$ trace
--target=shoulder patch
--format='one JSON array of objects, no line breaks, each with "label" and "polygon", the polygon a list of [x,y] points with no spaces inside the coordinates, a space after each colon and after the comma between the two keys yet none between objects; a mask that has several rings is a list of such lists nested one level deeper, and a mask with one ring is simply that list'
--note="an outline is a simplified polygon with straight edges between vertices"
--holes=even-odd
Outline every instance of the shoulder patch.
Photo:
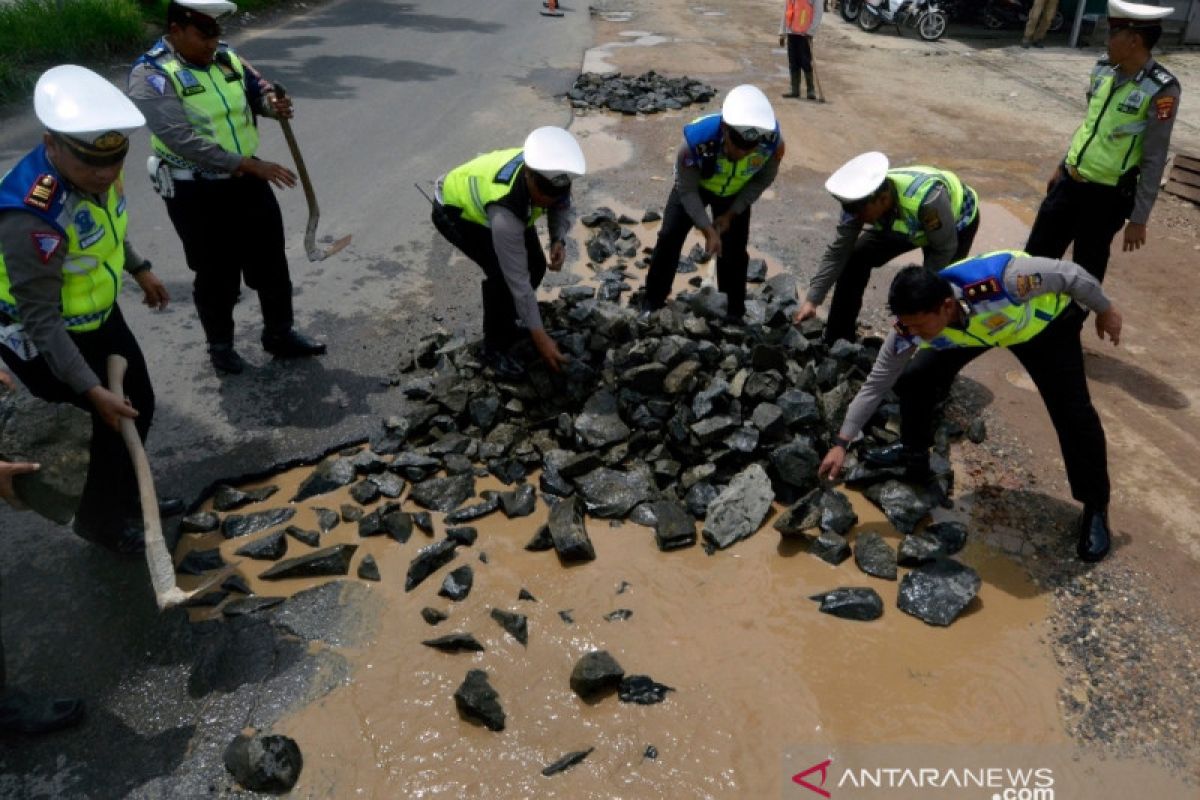
[{"label": "shoulder patch", "polygon": [[1171,119],[1174,114],[1177,97],[1170,95],[1157,98],[1154,102],[1156,117],[1157,120],[1164,121]]},{"label": "shoulder patch", "polygon": [[937,230],[942,226],[942,222],[936,209],[932,207],[922,207],[919,212],[919,219],[923,229],[927,232],[933,232]]},{"label": "shoulder patch", "polygon": [[167,78],[163,74],[156,72],[151,72],[145,76],[145,81],[159,96],[166,95]]},{"label": "shoulder patch", "polygon": [[915,342],[912,338],[897,331],[895,337],[893,350],[894,354],[898,355],[902,354],[916,346]]},{"label": "shoulder patch", "polygon": [[26,205],[45,212],[49,211],[55,194],[58,188],[58,180],[53,174],[43,173],[36,180],[24,199]]},{"label": "shoulder patch", "polygon": [[1041,273],[1023,273],[1016,276],[1016,284],[1018,297],[1025,298],[1042,286],[1043,280]]},{"label": "shoulder patch", "polygon": [[981,302],[1004,296],[1003,288],[997,278],[993,277],[988,278],[969,284],[963,287],[964,298],[971,303]]},{"label": "shoulder patch", "polygon": [[30,234],[39,258],[43,264],[48,264],[50,260],[58,250],[63,241],[63,236],[56,232],[44,231],[38,231]]},{"label": "shoulder patch", "polygon": [[493,183],[505,184],[510,183],[513,179],[515,173],[524,163],[524,154],[522,152],[517,154],[499,169],[494,178]]},{"label": "shoulder patch", "polygon": [[1177,82],[1177,78],[1170,72],[1157,63],[1151,71],[1151,76],[1155,81],[1164,86]]}]

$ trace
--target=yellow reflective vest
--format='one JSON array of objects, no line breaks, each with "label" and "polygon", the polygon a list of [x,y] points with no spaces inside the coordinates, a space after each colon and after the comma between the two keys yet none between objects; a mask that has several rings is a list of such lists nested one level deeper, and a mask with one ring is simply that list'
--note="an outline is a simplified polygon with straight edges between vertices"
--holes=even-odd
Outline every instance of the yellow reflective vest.
[{"label": "yellow reflective vest", "polygon": [[878,230],[886,230],[909,240],[915,247],[925,247],[928,243],[928,238],[923,224],[919,217],[920,207],[930,192],[938,186],[944,186],[949,193],[952,212],[955,218],[956,229],[960,231],[966,228],[978,215],[978,199],[975,190],[965,184],[952,172],[927,166],[916,165],[889,170],[886,177],[895,185],[897,201],[894,217],[887,228],[879,221],[873,226]]},{"label": "yellow reflective vest", "polygon": [[[519,177],[523,176],[524,156],[521,147],[495,151],[481,155],[447,173],[442,180],[441,193],[443,204],[461,209],[462,218],[486,227],[490,227],[487,206],[502,199],[512,192]],[[531,204],[531,213],[526,225],[533,226],[544,210]]]},{"label": "yellow reflective vest", "polygon": [[[39,216],[51,229],[34,242],[48,261],[65,244],[66,254],[62,269],[61,311],[67,329],[79,332],[97,329],[109,316],[121,289],[125,262],[126,204],[122,175],[109,189],[101,204],[67,190],[64,179],[47,159],[44,145],[40,145],[0,180],[0,210],[18,209]],[[15,320],[19,319],[3,254],[0,249],[0,310]]]}]

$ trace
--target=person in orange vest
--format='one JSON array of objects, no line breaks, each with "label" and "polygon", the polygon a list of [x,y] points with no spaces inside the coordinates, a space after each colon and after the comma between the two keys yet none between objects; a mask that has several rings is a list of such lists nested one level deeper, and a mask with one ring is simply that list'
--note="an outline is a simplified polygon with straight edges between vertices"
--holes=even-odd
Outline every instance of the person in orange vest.
[{"label": "person in orange vest", "polygon": [[803,72],[807,93],[807,99],[816,101],[817,97],[814,87],[811,38],[819,25],[823,11],[821,5],[816,4],[811,0],[786,0],[785,12],[780,26],[779,45],[787,47],[791,85],[790,92],[781,95],[786,98],[800,98],[800,79]]}]

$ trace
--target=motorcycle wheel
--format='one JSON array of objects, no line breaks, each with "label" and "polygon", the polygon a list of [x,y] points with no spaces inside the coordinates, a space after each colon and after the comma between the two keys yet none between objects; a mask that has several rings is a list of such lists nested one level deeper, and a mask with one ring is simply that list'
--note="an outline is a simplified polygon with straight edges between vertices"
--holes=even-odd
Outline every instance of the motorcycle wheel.
[{"label": "motorcycle wheel", "polygon": [[1049,32],[1058,32],[1065,26],[1065,17],[1061,11],[1056,11],[1048,27]]},{"label": "motorcycle wheel", "polygon": [[861,12],[861,8],[863,0],[842,0],[840,10],[842,18],[847,22],[853,22],[857,20]]},{"label": "motorcycle wheel", "polygon": [[863,10],[859,13],[858,20],[859,27],[865,31],[872,32],[880,28],[883,23],[882,16]]},{"label": "motorcycle wheel", "polygon": [[985,11],[982,21],[985,28],[992,30],[998,30],[1005,27],[1005,22],[996,14],[990,11]]},{"label": "motorcycle wheel", "polygon": [[937,41],[944,33],[947,26],[947,18],[941,11],[933,11],[922,16],[917,26],[919,34],[924,41]]}]

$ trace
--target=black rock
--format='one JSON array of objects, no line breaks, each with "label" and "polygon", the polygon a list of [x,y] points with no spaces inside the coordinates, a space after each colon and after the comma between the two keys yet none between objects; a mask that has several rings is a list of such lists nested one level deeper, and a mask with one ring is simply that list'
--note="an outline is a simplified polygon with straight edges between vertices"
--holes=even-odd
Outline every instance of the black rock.
[{"label": "black rock", "polygon": [[632,610],[623,608],[619,608],[603,616],[604,620],[609,622],[616,621],[623,621],[629,619],[633,614]]},{"label": "black rock", "polygon": [[962,523],[951,521],[930,524],[923,533],[936,539],[941,545],[946,555],[952,555],[962,550],[966,543],[968,536],[968,530]]},{"label": "black rock", "polygon": [[878,533],[872,531],[859,534],[855,542],[854,553],[856,565],[865,573],[873,576],[889,580],[895,580],[897,576],[897,561],[896,554]]},{"label": "black rock", "polygon": [[630,436],[630,430],[620,418],[616,396],[606,391],[599,391],[590,397],[585,404],[582,412],[574,419],[574,431],[577,438],[584,446],[594,448],[603,448],[626,439]]},{"label": "black rock", "polygon": [[368,553],[360,562],[357,572],[357,576],[361,579],[373,581],[377,582],[381,580],[381,575],[379,571],[378,566],[373,556]]},{"label": "black rock", "polygon": [[635,506],[649,499],[652,488],[652,482],[644,473],[616,471],[603,466],[580,477],[576,483],[585,503],[587,512],[596,517],[614,519],[624,519]]},{"label": "black rock", "polygon": [[268,499],[278,491],[278,486],[267,486],[245,492],[226,485],[217,486],[213,499],[213,507],[215,511],[224,512],[236,510],[246,505]]},{"label": "black rock", "polygon": [[531,484],[521,484],[514,490],[500,493],[500,499],[503,511],[507,518],[516,518],[531,515],[536,508],[536,491]]},{"label": "black rock", "polygon": [[643,756],[644,758],[653,759],[657,759],[659,753],[656,747],[652,745],[647,745],[644,751]]},{"label": "black rock", "polygon": [[388,462],[382,458],[370,448],[366,448],[356,454],[348,459],[359,475],[372,475],[381,473],[388,467]]},{"label": "black rock", "polygon": [[724,549],[756,532],[770,509],[775,496],[769,479],[760,465],[755,463],[739,473],[708,507],[703,530],[705,539],[715,548]]},{"label": "black rock", "polygon": [[483,498],[480,502],[458,508],[446,516],[445,520],[447,524],[456,524],[476,520],[495,512],[500,508],[501,504],[500,492],[486,491],[481,494]]},{"label": "black rock", "polygon": [[623,669],[606,650],[590,651],[578,660],[572,671],[570,678],[571,689],[584,700],[591,700],[618,688],[625,674]]},{"label": "black rock", "polygon": [[555,547],[554,540],[548,524],[541,525],[535,534],[525,546],[525,549],[532,552],[537,552],[549,550]]},{"label": "black rock", "polygon": [[229,593],[223,590],[217,590],[191,597],[183,602],[183,606],[189,608],[198,608],[215,607],[225,600]]},{"label": "black rock", "polygon": [[718,489],[706,482],[701,482],[692,486],[687,492],[684,499],[684,505],[688,512],[698,519],[704,519],[709,507],[719,494]]},{"label": "black rock", "polygon": [[186,516],[181,520],[179,529],[181,533],[207,533],[217,530],[220,524],[219,516],[215,513],[211,512],[198,512],[193,514]]},{"label": "black rock", "polygon": [[432,627],[449,618],[447,614],[431,607],[423,607],[420,613],[424,621]]},{"label": "black rock", "polygon": [[883,483],[873,485],[864,490],[864,495],[881,509],[896,529],[903,534],[912,533],[916,526],[929,512],[932,506],[926,497],[908,484],[895,480],[889,480]]},{"label": "black rock", "polygon": [[251,513],[244,515],[229,515],[224,518],[222,525],[223,536],[227,539],[237,538],[255,533],[287,522],[295,515],[296,509],[292,507],[287,507]]},{"label": "black rock", "polygon": [[415,517],[407,512],[397,511],[391,511],[382,515],[381,520],[384,530],[389,537],[401,544],[406,543],[411,536]]},{"label": "black rock", "polygon": [[454,698],[458,711],[463,717],[481,724],[493,731],[502,731],[505,726],[505,714],[499,702],[499,695],[487,680],[487,673],[482,670],[474,669],[469,671],[463,683],[454,693]]},{"label": "black rock", "polygon": [[590,753],[594,751],[594,747],[590,747],[585,750],[571,752],[561,757],[546,767],[542,771],[542,775],[548,777],[560,773],[584,760]]},{"label": "black rock", "polygon": [[414,525],[428,535],[432,535],[434,531],[432,518],[430,512],[415,512],[411,514],[412,521]]},{"label": "black rock", "polygon": [[586,530],[584,519],[584,503],[578,497],[560,502],[551,509],[547,528],[552,542],[560,558],[567,562],[578,561],[589,561],[595,559],[595,551]]},{"label": "black rock", "polygon": [[865,621],[877,620],[883,613],[882,599],[873,588],[840,588],[810,596],[810,599],[821,603],[819,611],[846,619]]},{"label": "black rock", "polygon": [[224,580],[220,586],[221,589],[229,592],[236,592],[244,595],[248,595],[252,594],[250,587],[242,576],[234,573]]},{"label": "black rock", "polygon": [[253,595],[228,602],[221,609],[223,615],[227,617],[235,617],[244,616],[268,609],[281,604],[285,601],[286,597]]},{"label": "black rock", "polygon": [[320,532],[306,530],[293,525],[288,525],[283,532],[309,547],[320,547]]},{"label": "black rock", "polygon": [[467,474],[428,479],[413,485],[409,498],[419,505],[433,511],[448,512],[452,511],[475,494],[474,476]]},{"label": "black rock", "polygon": [[656,682],[646,675],[631,675],[623,678],[620,682],[618,690],[618,696],[621,701],[643,705],[657,704],[664,700],[667,693],[674,690],[673,688]]},{"label": "black rock", "polygon": [[432,639],[422,641],[423,645],[449,653],[466,652],[483,652],[485,648],[470,633],[456,632]]},{"label": "black rock", "polygon": [[975,418],[968,426],[966,430],[967,439],[976,444],[979,444],[985,441],[987,437],[986,422],[981,418]]},{"label": "black rock", "polygon": [[447,528],[446,533],[447,538],[454,540],[464,547],[468,547],[474,545],[478,537],[478,532],[476,528],[468,526]]},{"label": "black rock", "polygon": [[519,592],[518,599],[533,602],[537,602],[536,598],[525,588],[521,588]]},{"label": "black rock", "polygon": [[816,539],[810,544],[809,553],[835,566],[839,565],[851,556],[851,549],[846,539],[841,535],[828,531],[822,531]]},{"label": "black rock", "polygon": [[527,617],[522,614],[496,609],[492,609],[489,615],[522,645],[527,645],[528,637]]},{"label": "black rock", "polygon": [[695,521],[679,503],[669,500],[652,503],[655,519],[654,523],[656,542],[660,550],[669,551],[691,546],[695,544],[697,540]]},{"label": "black rock", "polygon": [[358,522],[358,535],[361,537],[370,537],[382,535],[386,530],[383,520],[383,509],[379,508],[362,517]]},{"label": "black rock", "polygon": [[218,548],[202,550],[192,550],[183,558],[176,568],[177,574],[200,575],[207,571],[214,570],[222,567],[225,563]]},{"label": "black rock", "polygon": [[473,569],[468,565],[464,565],[450,572],[444,580],[438,594],[454,601],[464,600],[469,594],[473,584]]},{"label": "black rock", "polygon": [[782,481],[805,492],[818,484],[817,472],[822,457],[807,440],[798,439],[773,449],[771,453],[771,462]]},{"label": "black rock", "polygon": [[327,493],[348,485],[356,478],[356,471],[354,466],[348,459],[333,459],[322,463],[313,472],[300,486],[291,502],[299,502],[315,496]]},{"label": "black rock", "polygon": [[258,560],[264,560],[277,561],[287,553],[287,542],[283,531],[276,531],[249,543],[235,551],[235,555],[244,556]]},{"label": "black rock", "polygon": [[917,567],[903,577],[899,585],[898,607],[903,611],[932,625],[949,626],[975,597],[981,585],[981,580],[975,570],[952,559],[940,559]]},{"label": "black rock", "polygon": [[421,549],[411,563],[408,569],[405,585],[405,592],[411,591],[433,573],[453,560],[458,543],[450,539],[443,539]]},{"label": "black rock", "polygon": [[363,518],[364,512],[360,506],[349,504],[343,504],[340,508],[340,517],[343,522],[357,522]]},{"label": "black rock", "polygon": [[643,223],[648,223],[657,221],[662,219],[660,212],[653,210],[646,210],[643,215],[641,221]]},{"label": "black rock", "polygon": [[256,734],[252,736],[241,734],[234,738],[224,752],[223,759],[226,768],[243,788],[252,791],[279,793],[290,791],[297,782],[303,767],[303,758],[297,742],[287,736]]},{"label": "black rock", "polygon": [[574,620],[570,609],[565,610],[561,610],[557,613],[563,621],[567,624],[574,624]]},{"label": "black rock", "polygon": [[301,577],[339,576],[348,574],[350,561],[358,545],[342,544],[326,548],[298,557],[279,562],[260,575],[261,580],[277,580]]},{"label": "black rock", "polygon": [[350,492],[351,497],[361,505],[369,505],[378,500],[381,495],[380,488],[378,484],[370,480],[362,480],[351,487]]}]

